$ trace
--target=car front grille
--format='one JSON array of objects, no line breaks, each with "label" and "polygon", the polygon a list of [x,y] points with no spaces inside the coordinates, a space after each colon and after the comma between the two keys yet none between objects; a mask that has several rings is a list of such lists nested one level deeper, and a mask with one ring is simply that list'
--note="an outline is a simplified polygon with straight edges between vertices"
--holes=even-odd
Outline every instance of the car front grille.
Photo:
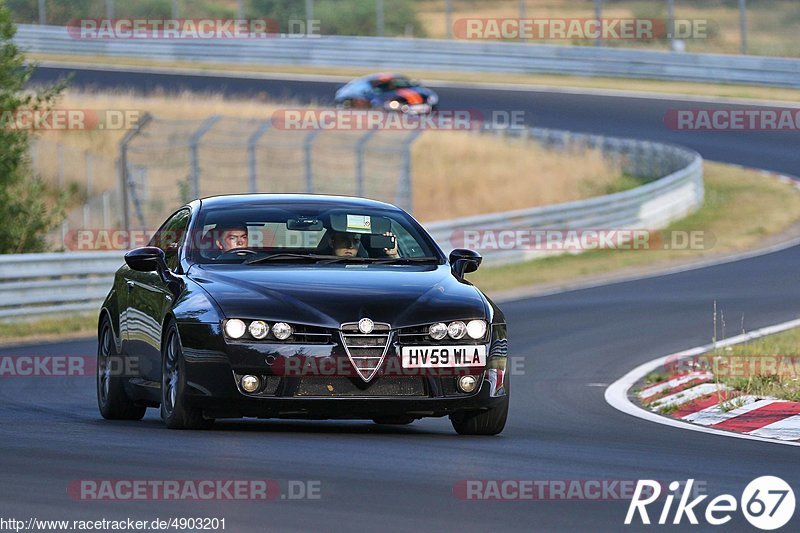
[{"label": "car front grille", "polygon": [[426,389],[422,378],[396,377],[380,377],[367,386],[363,385],[359,386],[350,379],[341,377],[330,378],[322,377],[307,377],[302,379],[294,393],[294,397],[393,397],[426,396]]},{"label": "car front grille", "polygon": [[370,381],[377,372],[381,365],[388,349],[391,336],[391,329],[389,324],[375,323],[372,333],[364,334],[359,331],[357,323],[342,324],[341,335],[343,345],[350,360],[359,376],[366,382]]}]

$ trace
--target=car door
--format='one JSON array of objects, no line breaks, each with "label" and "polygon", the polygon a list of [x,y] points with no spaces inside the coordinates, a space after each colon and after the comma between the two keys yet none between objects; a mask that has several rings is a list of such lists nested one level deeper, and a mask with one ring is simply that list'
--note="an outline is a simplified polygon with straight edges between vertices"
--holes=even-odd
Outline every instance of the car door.
[{"label": "car door", "polygon": [[[127,329],[128,339],[128,354],[137,356],[140,375],[146,385],[159,386],[161,375],[161,335],[164,317],[172,305],[175,297],[164,282],[158,272],[141,272],[130,270],[126,281],[128,293]],[[190,219],[190,210],[186,208],[178,211],[167,220],[153,237],[148,245],[158,247],[164,251],[169,269],[176,275],[182,275],[179,253],[186,235]]]}]

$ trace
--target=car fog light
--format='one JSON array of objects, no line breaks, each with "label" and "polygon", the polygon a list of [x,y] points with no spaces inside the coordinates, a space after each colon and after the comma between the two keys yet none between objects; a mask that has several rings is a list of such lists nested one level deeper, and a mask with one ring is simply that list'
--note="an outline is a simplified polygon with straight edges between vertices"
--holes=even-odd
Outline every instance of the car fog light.
[{"label": "car fog light", "polygon": [[466,325],[460,321],[456,321],[449,324],[448,329],[448,333],[451,338],[456,339],[460,339],[464,337],[467,331]]},{"label": "car fog light", "polygon": [[486,332],[487,328],[486,322],[482,320],[472,320],[467,323],[467,333],[471,339],[480,339],[484,337]]},{"label": "car fog light", "polygon": [[284,340],[288,338],[292,335],[293,331],[292,327],[288,323],[279,322],[273,325],[272,330],[275,337],[280,340]]},{"label": "car fog light", "polygon": [[467,375],[459,378],[457,382],[458,387],[462,392],[466,393],[470,393],[475,390],[477,385],[477,381],[475,377],[471,375]]},{"label": "car fog light", "polygon": [[269,331],[269,327],[267,323],[258,320],[251,323],[248,329],[250,334],[256,339],[262,339],[266,337]]},{"label": "car fog light", "polygon": [[241,338],[245,333],[246,329],[246,325],[242,320],[236,319],[231,319],[226,321],[224,326],[225,332],[229,337],[236,339]]},{"label": "car fog light", "polygon": [[254,393],[259,389],[260,385],[260,380],[258,377],[251,375],[244,375],[241,380],[241,385],[243,390],[248,393]]},{"label": "car fog light", "polygon": [[429,327],[429,336],[435,340],[441,340],[447,335],[448,329],[447,325],[443,323],[436,323]]}]

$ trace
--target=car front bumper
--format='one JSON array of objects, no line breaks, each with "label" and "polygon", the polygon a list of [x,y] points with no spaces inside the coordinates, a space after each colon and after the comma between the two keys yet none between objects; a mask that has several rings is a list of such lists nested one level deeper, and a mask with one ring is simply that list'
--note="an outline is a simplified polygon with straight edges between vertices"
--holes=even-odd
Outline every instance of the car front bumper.
[{"label": "car front bumper", "polygon": [[[504,327],[501,342],[493,338],[489,346],[487,366],[448,372],[400,373],[389,371],[398,368],[399,360],[395,343],[388,351],[383,366],[388,370],[366,383],[356,375],[343,375],[341,370],[351,367],[343,349],[336,344],[225,343],[217,324],[184,323],[179,325],[186,371],[188,401],[202,408],[207,416],[214,418],[241,418],[367,419],[398,416],[418,418],[444,416],[460,411],[489,409],[507,401],[508,379],[504,372],[498,372],[497,368],[505,368],[506,350]],[[240,386],[240,377],[246,374],[257,375],[262,382],[262,388],[255,394],[245,393]],[[461,392],[456,385],[456,379],[466,374],[474,376],[479,384],[475,391],[468,393]],[[314,365],[290,365],[299,357]],[[334,361],[327,372],[320,361]]]}]

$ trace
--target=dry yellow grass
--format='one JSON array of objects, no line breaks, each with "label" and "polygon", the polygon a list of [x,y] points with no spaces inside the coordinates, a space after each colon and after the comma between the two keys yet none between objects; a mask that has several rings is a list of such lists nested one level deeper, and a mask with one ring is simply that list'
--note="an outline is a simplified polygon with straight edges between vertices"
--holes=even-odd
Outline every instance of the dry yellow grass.
[{"label": "dry yellow grass", "polygon": [[414,208],[416,216],[424,221],[450,218],[565,202],[605,193],[620,180],[621,170],[614,167],[597,151],[575,153],[546,150],[534,142],[499,138],[462,132],[427,132],[413,148],[414,174]]},{"label": "dry yellow grass", "polygon": [[[534,142],[451,131],[429,131],[422,134],[412,148],[413,198],[415,216],[425,221],[571,201],[604,193],[621,185],[621,171],[595,151],[572,153],[545,150]],[[104,94],[73,92],[65,93],[58,106],[67,109],[110,109],[146,111],[160,118],[181,119],[201,119],[213,114],[245,119],[268,118],[275,110],[288,105],[280,102],[226,99],[219,95],[182,94],[177,96],[161,95],[146,97],[127,92]],[[43,134],[36,166],[43,176],[53,179],[58,175],[58,159],[53,152],[56,142],[64,145],[64,181],[83,184],[86,176],[84,152],[88,150],[100,156],[93,161],[92,184],[94,193],[115,187],[118,179],[112,163],[118,155],[118,145],[126,131],[50,131]],[[227,159],[241,162],[237,167],[229,166],[228,179],[210,185],[201,192],[205,195],[245,191],[246,179],[234,173],[246,168],[246,152],[240,148],[231,148],[218,155],[218,167]],[[315,189],[321,192],[354,194],[337,181],[339,175],[353,175],[349,166],[351,157],[339,157],[332,169],[320,168],[315,170]],[[164,190],[171,188],[177,192],[179,180],[185,180],[186,176],[169,168],[161,169],[155,166],[149,174],[150,180]],[[288,154],[288,147],[275,157],[284,157],[288,161],[302,161],[301,142],[295,142],[297,154]],[[315,144],[315,150],[323,151],[331,140],[323,134]],[[302,181],[292,177],[286,185],[303,186]],[[290,132],[271,132],[286,137],[306,134]],[[302,169],[287,169],[291,176],[302,175]],[[281,184],[271,178],[270,191]],[[352,149],[356,136],[347,148],[339,148],[339,152]],[[350,132],[342,132],[339,137],[357,135]],[[173,202],[169,195],[163,197],[167,203]]]}]

